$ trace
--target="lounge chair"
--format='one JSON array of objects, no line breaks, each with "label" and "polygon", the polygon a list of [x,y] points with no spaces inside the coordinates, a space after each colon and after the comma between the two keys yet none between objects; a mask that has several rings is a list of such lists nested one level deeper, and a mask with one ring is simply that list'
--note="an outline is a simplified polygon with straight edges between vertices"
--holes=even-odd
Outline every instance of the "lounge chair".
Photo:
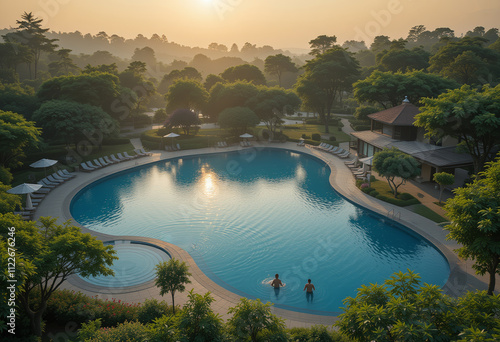
[{"label": "lounge chair", "polygon": [[98,169],[102,167],[92,164],[92,163],[91,161],[87,161],[86,163],[88,167],[89,166],[91,168]]},{"label": "lounge chair", "polygon": [[104,167],[106,165],[101,164],[98,159],[95,159],[92,161],[94,165],[98,166],[100,168]]},{"label": "lounge chair", "polygon": [[350,156],[350,152],[349,151],[345,151],[343,154],[339,154],[338,157],[344,159],[349,157]]},{"label": "lounge chair", "polygon": [[116,163],[119,163],[123,160],[120,160],[116,157],[114,156],[116,155],[112,154],[110,155],[110,159]]},{"label": "lounge chair", "polygon": [[339,150],[339,147],[337,146],[333,146],[329,149],[325,151],[332,154],[336,154],[334,153]]},{"label": "lounge chair", "polygon": [[306,141],[302,140],[298,142],[297,145],[298,146],[305,146],[305,142]]},{"label": "lounge chair", "polygon": [[58,176],[66,180],[68,180],[72,178],[74,177],[71,175],[67,175],[62,172],[62,170],[58,170],[57,173]]},{"label": "lounge chair", "polygon": [[51,182],[56,184],[60,184],[64,183],[65,180],[59,180],[53,177],[53,175],[48,175],[50,176],[46,176],[46,179]]},{"label": "lounge chair", "polygon": [[136,154],[136,156],[141,157],[147,156],[146,155],[145,153],[141,153],[143,152],[139,149],[135,149],[134,151]]},{"label": "lounge chair", "polygon": [[55,180],[57,181],[64,182],[70,178],[65,178],[64,176],[64,178],[58,175],[57,172],[49,176],[51,177]]},{"label": "lounge chair", "polygon": [[85,163],[81,163],[80,165],[82,169],[82,171],[87,172],[91,172],[97,169],[92,167],[90,167],[86,164]]},{"label": "lounge chair", "polygon": [[122,153],[117,153],[117,158],[121,161],[126,161],[131,159],[132,158],[127,158],[122,155]]},{"label": "lounge chair", "polygon": [[61,172],[65,175],[67,175],[72,177],[76,177],[76,174],[70,172],[66,169],[61,170],[59,171]]},{"label": "lounge chair", "polygon": [[145,151],[144,148],[140,148],[142,149],[138,149],[144,154],[150,156],[153,154],[150,152]]},{"label": "lounge chair", "polygon": [[326,146],[326,143],[322,143],[324,142],[321,143],[317,146],[312,146],[317,149],[321,149]]},{"label": "lounge chair", "polygon": [[243,147],[247,147],[246,146],[243,141],[240,141],[240,145]]},{"label": "lounge chair", "polygon": [[140,156],[137,154],[133,156],[130,156],[127,152],[123,152],[124,157],[132,159],[134,159],[138,157]]},{"label": "lounge chair", "polygon": [[333,152],[332,153],[336,155],[340,155],[345,153],[347,151],[341,148],[340,147],[337,151]]},{"label": "lounge chair", "polygon": [[111,160],[111,158],[107,156],[105,156],[103,157],[105,161],[109,164],[114,164],[118,162],[116,161]]},{"label": "lounge chair", "polygon": [[45,178],[41,180],[37,183],[40,184],[44,187],[50,188],[54,188],[60,184],[53,183],[49,181]]}]

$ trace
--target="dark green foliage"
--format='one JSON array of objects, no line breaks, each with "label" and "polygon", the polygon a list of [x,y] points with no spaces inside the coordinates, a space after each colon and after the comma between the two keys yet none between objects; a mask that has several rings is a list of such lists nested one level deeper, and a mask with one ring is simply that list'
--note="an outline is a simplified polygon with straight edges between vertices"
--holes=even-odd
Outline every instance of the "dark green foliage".
[{"label": "dark green foliage", "polygon": [[357,107],[355,111],[354,116],[358,121],[361,121],[368,122],[368,126],[370,120],[368,117],[369,113],[370,114],[376,113],[382,110],[378,107],[372,106],[366,106],[362,105],[362,106]]},{"label": "dark green foliage", "polygon": [[321,139],[321,135],[318,133],[313,133],[311,138],[313,139],[311,140],[320,141]]},{"label": "dark green foliage", "polygon": [[259,91],[257,87],[251,83],[238,81],[239,82],[227,84],[218,83],[210,89],[210,96],[204,114],[209,115],[212,120],[216,121],[220,113],[225,109],[233,107],[242,107],[246,105],[247,101],[257,95]]},{"label": "dark green foliage", "polygon": [[205,83],[204,81],[204,86],[207,91],[211,91],[209,90],[217,83],[225,83],[226,81],[221,77],[217,75],[211,74],[209,74],[206,78]]},{"label": "dark green foliage", "polygon": [[177,259],[170,259],[169,261],[165,261],[160,263],[156,265],[156,276],[155,285],[160,288],[160,296],[170,292],[172,297],[172,306],[173,312],[175,315],[175,305],[174,296],[176,291],[183,292],[185,289],[185,284],[191,283],[189,276],[191,276],[188,270],[189,269],[188,265],[184,262]]},{"label": "dark green foliage", "polygon": [[[47,302],[46,319],[61,322],[69,322],[84,323],[99,318],[103,326],[108,327],[115,326],[126,321],[138,320],[140,310],[144,307],[136,304],[131,304],[114,299],[110,301],[88,296],[81,293],[64,289],[55,291]],[[33,299],[39,300],[40,292],[36,290],[33,294]]]},{"label": "dark green foliage", "polygon": [[137,312],[137,318],[139,322],[144,323],[148,323],[152,321],[165,315],[172,316],[172,310],[170,306],[164,301],[159,302],[157,299],[146,299],[138,309]]},{"label": "dark green foliage", "polygon": [[284,72],[297,72],[298,70],[296,66],[292,61],[290,57],[282,54],[278,54],[276,55],[272,55],[268,56],[265,60],[265,70],[268,74],[277,76],[279,85],[281,88],[281,77]]},{"label": "dark green foliage", "polygon": [[[397,189],[407,180],[412,179],[420,174],[420,166],[417,160],[411,156],[400,151],[396,147],[391,149],[385,149],[376,153],[375,153],[372,166],[374,170],[387,179],[389,185],[394,193],[394,197],[396,198],[398,194]],[[400,178],[398,183],[395,178]]]},{"label": "dark green foliage", "polygon": [[402,72],[413,70],[426,70],[429,64],[430,53],[419,47],[416,47],[411,50],[397,48],[381,53],[376,56],[380,66],[385,70],[393,72],[401,71]]},{"label": "dark green foliage", "polygon": [[[53,100],[44,103],[33,115],[33,119],[42,127],[44,136],[48,139],[61,139],[67,144],[76,144],[82,140],[86,140],[88,136],[98,136],[101,138],[113,136],[118,132],[118,124],[113,118],[100,108],[95,106],[68,101]],[[103,141],[96,142],[99,144]]]},{"label": "dark green foliage", "polygon": [[41,132],[40,128],[35,127],[35,123],[31,121],[27,121],[22,115],[11,112],[7,112],[0,110],[0,124],[1,128],[0,133],[0,166],[7,167],[14,167],[22,165],[21,159],[25,157],[25,151],[30,150],[36,150],[40,142],[39,136]]},{"label": "dark green foliage", "polygon": [[[11,189],[11,185],[4,185],[0,180],[0,214],[4,214],[15,211],[15,209],[21,207],[21,196],[19,195],[10,194],[5,191]],[[0,172],[5,169],[0,167]],[[11,184],[9,182],[5,184]]]},{"label": "dark green foliage", "polygon": [[255,85],[265,85],[266,81],[265,77],[261,70],[257,67],[253,65],[247,64],[243,64],[237,66],[231,67],[222,72],[220,76],[229,83],[233,83],[237,81],[245,81],[251,83]]},{"label": "dark green foliage", "polygon": [[179,332],[179,339],[184,342],[199,341],[211,341],[215,342],[223,340],[222,332],[223,328],[222,320],[219,315],[214,313],[210,306],[214,300],[208,291],[205,295],[195,294],[192,289],[188,296],[188,301],[179,314],[177,318],[176,326]]},{"label": "dark green foliage", "polygon": [[420,276],[408,270],[406,273],[398,272],[393,275],[381,285],[373,284],[368,286],[364,285],[359,289],[355,298],[349,297],[344,300],[343,313],[339,316],[340,320],[335,324],[344,335],[356,341],[455,341],[461,338],[461,333],[469,328],[484,330],[484,337],[493,338],[500,327],[500,313],[498,309],[500,302],[500,295],[489,296],[484,292],[469,293],[457,299],[444,294],[438,286],[425,284],[421,285]]},{"label": "dark green foliage", "polygon": [[78,337],[79,341],[104,342],[112,342],[135,341],[145,341],[148,335],[146,327],[139,322],[133,322],[125,321],[124,323],[120,323],[115,329],[100,329],[100,319],[97,320],[82,324],[82,328],[79,330]]},{"label": "dark green foliage", "polygon": [[500,274],[500,217],[499,213],[500,201],[500,156],[495,161],[488,164],[484,172],[480,173],[474,181],[466,186],[455,190],[455,196],[447,201],[445,208],[452,223],[445,227],[449,232],[448,238],[455,240],[461,247],[457,250],[461,258],[475,260],[473,267],[478,274],[489,274],[488,294],[492,294],[496,284],[496,274]]},{"label": "dark green foliage", "polygon": [[255,127],[260,121],[257,115],[250,109],[246,107],[234,107],[232,108],[228,108],[222,111],[219,115],[218,124],[223,128],[227,128],[233,130],[237,134],[242,134],[246,132],[247,128]]},{"label": "dark green foliage", "polygon": [[[33,113],[40,105],[39,99],[35,96],[34,91],[31,87],[23,87],[18,84],[2,84],[0,81],[0,110],[6,111],[10,111],[15,113],[22,114],[25,118],[30,119]],[[0,79],[4,79],[1,76]]]},{"label": "dark green foliage", "polygon": [[181,127],[184,131],[185,134],[189,135],[191,127],[199,124],[200,122],[198,116],[192,111],[188,109],[177,109],[170,115],[165,123],[165,127]]},{"label": "dark green foliage", "polygon": [[451,90],[436,97],[422,99],[424,106],[419,114],[415,118],[415,126],[424,127],[428,137],[440,138],[447,135],[458,139],[472,157],[476,174],[481,171],[488,160],[494,146],[500,142],[500,112],[499,108],[500,98],[500,85],[493,87],[485,86],[479,90],[467,85],[465,85],[458,89]]},{"label": "dark green foliage", "polygon": [[2,166],[0,166],[0,182],[6,185],[8,185],[12,183],[13,177],[11,173],[10,174],[10,170]]},{"label": "dark green foliage", "polygon": [[119,80],[117,76],[107,73],[93,72],[95,73],[55,77],[45,82],[40,87],[37,93],[38,98],[43,102],[54,100],[70,101],[99,107],[116,118],[119,113],[114,113],[112,104],[120,94]]},{"label": "dark green foliage", "polygon": [[181,70],[177,69],[173,70],[168,74],[163,77],[158,87],[158,92],[164,95],[168,91],[171,85],[177,80],[190,80],[200,82],[202,81],[202,76],[198,70],[192,67],[185,67]]},{"label": "dark green foliage", "polygon": [[286,335],[284,321],[272,313],[270,309],[271,303],[264,304],[258,299],[253,301],[243,297],[238,305],[229,309],[228,313],[233,316],[227,322],[227,329],[230,335],[239,341],[251,341],[253,342],[260,341],[264,335],[269,341],[272,337],[272,341],[286,341]]},{"label": "dark green foliage", "polygon": [[184,109],[199,110],[205,107],[208,97],[208,93],[199,81],[184,79],[178,79],[170,86],[165,97],[167,101],[167,112],[173,112],[174,110],[184,108]]},{"label": "dark green foliage", "polygon": [[389,72],[384,72],[376,70],[368,78],[358,81],[353,84],[354,90],[354,96],[359,103],[367,102],[373,104],[378,104],[384,108],[388,108],[400,105],[407,95],[410,102],[415,105],[419,105],[420,99],[426,97],[434,97],[448,90],[457,88],[459,84],[452,80],[447,79],[435,74],[430,74],[420,71],[413,71],[404,73],[400,72],[395,73]]}]

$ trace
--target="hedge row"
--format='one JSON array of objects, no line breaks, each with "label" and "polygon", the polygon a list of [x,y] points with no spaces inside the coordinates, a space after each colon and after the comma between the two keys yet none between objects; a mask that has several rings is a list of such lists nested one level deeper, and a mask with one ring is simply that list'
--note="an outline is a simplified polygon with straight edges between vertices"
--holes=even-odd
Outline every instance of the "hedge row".
[{"label": "hedge row", "polygon": [[371,187],[365,187],[361,189],[361,190],[369,195],[378,199],[397,206],[403,207],[420,203],[420,201],[416,198],[410,194],[404,193],[398,194],[399,198],[389,197],[381,194],[375,189]]}]

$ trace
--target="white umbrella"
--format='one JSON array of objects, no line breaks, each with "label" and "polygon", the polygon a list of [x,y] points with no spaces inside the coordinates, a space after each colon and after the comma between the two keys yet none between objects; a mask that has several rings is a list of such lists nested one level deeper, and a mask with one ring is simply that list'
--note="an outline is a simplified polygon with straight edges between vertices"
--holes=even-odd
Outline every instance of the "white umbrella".
[{"label": "white umbrella", "polygon": [[168,134],[162,137],[166,138],[173,138],[178,137],[181,135],[172,132]]},{"label": "white umbrella", "polygon": [[30,210],[33,209],[31,198],[29,194],[33,192],[37,191],[43,186],[39,184],[34,184],[24,183],[22,184],[17,186],[11,189],[7,190],[8,193],[15,194],[27,194],[26,205],[26,209]]},{"label": "white umbrella", "polygon": [[241,135],[240,134],[240,138],[252,138],[253,136],[253,135],[246,133]]},{"label": "white umbrella", "polygon": [[360,162],[364,164],[369,165],[371,166],[372,164],[373,156],[369,157],[367,157],[365,158],[359,159]]},{"label": "white umbrella", "polygon": [[54,165],[59,161],[55,160],[47,159],[44,158],[40,160],[29,165],[32,167],[35,168],[44,168],[45,175],[46,177],[46,167],[49,167]]}]

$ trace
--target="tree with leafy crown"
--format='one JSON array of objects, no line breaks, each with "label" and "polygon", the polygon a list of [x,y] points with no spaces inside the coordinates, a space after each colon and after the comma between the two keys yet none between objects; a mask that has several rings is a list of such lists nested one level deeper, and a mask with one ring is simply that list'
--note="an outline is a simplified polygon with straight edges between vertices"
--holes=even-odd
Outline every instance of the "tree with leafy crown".
[{"label": "tree with leafy crown", "polygon": [[175,315],[175,304],[174,300],[175,292],[183,292],[185,289],[185,284],[191,283],[189,277],[191,274],[188,270],[188,265],[184,262],[182,262],[177,259],[172,258],[172,259],[160,263],[156,265],[156,273],[157,277],[155,281],[155,285],[160,288],[160,295],[162,296],[165,294],[170,292],[172,297],[172,302],[173,312]]}]

